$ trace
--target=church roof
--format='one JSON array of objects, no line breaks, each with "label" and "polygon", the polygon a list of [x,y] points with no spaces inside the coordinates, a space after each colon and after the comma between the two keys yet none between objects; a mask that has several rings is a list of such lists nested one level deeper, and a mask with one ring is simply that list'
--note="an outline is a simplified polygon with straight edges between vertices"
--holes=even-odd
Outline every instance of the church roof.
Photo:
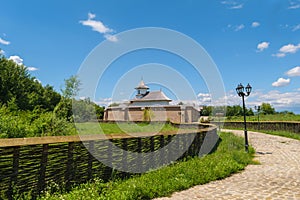
[{"label": "church roof", "polygon": [[141,80],[139,84],[135,89],[148,89],[150,88],[146,85],[145,84],[143,80]]},{"label": "church roof", "polygon": [[150,92],[143,97],[142,98],[138,98],[131,100],[132,102],[135,101],[173,101],[167,97],[162,91],[152,91],[154,92]]}]

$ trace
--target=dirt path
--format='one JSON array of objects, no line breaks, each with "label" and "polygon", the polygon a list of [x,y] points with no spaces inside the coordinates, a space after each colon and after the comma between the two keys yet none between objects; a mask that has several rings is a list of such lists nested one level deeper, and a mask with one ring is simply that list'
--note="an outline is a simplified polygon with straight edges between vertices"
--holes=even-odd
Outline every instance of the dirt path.
[{"label": "dirt path", "polygon": [[[256,150],[256,159],[262,164],[258,165],[248,165],[245,170],[240,173],[235,174],[225,179],[208,183],[209,184],[195,186],[187,190],[175,193],[170,197],[159,198],[159,200],[172,200],[195,199],[207,199],[211,200],[216,199],[260,199],[272,200],[291,199],[300,199],[300,141],[296,140],[249,131],[248,133],[250,143]],[[233,131],[235,134],[243,136],[243,131]]]}]

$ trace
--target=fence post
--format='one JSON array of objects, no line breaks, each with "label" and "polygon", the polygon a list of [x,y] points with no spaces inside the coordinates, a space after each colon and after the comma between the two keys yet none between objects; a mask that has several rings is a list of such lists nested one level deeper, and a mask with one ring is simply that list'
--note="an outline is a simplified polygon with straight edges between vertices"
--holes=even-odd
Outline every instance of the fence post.
[{"label": "fence post", "polygon": [[48,159],[48,151],[49,145],[47,144],[43,144],[42,156],[41,158],[40,169],[38,183],[38,189],[37,187],[38,191],[37,191],[39,195],[40,193],[43,189],[44,189],[46,184],[45,181],[46,171]]},{"label": "fence post", "polygon": [[139,138],[137,138],[137,154],[138,152],[137,164],[141,169],[143,165],[142,154],[142,140],[139,136]]},{"label": "fence post", "polygon": [[128,171],[128,162],[127,160],[128,154],[127,150],[128,152],[128,142],[126,138],[121,140],[122,142],[123,155],[122,158],[122,167],[124,170],[124,172],[122,173],[125,178],[127,176],[127,172],[125,171]]},{"label": "fence post", "polygon": [[154,157],[154,153],[153,153],[155,150],[155,141],[154,143],[155,139],[154,141],[154,136],[151,136],[150,139],[150,149],[151,155],[150,153],[151,157],[150,156],[151,163],[150,161],[151,165],[151,167],[152,169],[155,165],[156,167],[156,158]]},{"label": "fence post", "polygon": [[108,181],[112,176],[113,168],[111,167],[109,167],[114,165],[113,164],[113,145],[111,140],[108,140],[104,142],[104,144],[107,143],[107,149],[106,151],[107,155],[107,159],[108,163],[110,163],[110,166],[105,166],[104,169],[103,173],[103,177],[104,181]]},{"label": "fence post", "polygon": [[89,147],[88,152],[89,150],[88,155],[88,169],[87,173],[88,177],[88,180],[92,179],[92,167],[93,161],[94,145],[94,141],[89,141]]},{"label": "fence post", "polygon": [[74,146],[74,142],[69,142],[68,145],[68,149],[67,164],[65,176],[66,185],[66,189],[69,190],[71,186],[71,182],[73,178],[73,154]]},{"label": "fence post", "polygon": [[172,145],[171,141],[172,143],[172,137],[173,136],[169,135],[167,137],[167,143],[168,143],[167,147],[168,153],[167,151],[168,155],[168,159],[166,160],[173,160],[173,152],[174,142]]},{"label": "fence post", "polygon": [[199,155],[200,149],[202,145],[200,144],[202,144],[201,137],[202,134],[199,132],[197,132],[196,139],[196,150],[195,155]]},{"label": "fence post", "polygon": [[15,187],[16,187],[18,175],[19,165],[20,150],[20,146],[15,146],[13,150],[13,166],[12,173],[11,177],[10,184],[8,191],[8,198],[11,199],[13,195],[14,186]]},{"label": "fence post", "polygon": [[165,141],[164,135],[161,135],[160,138],[160,153],[161,151],[160,158],[160,163],[162,166],[165,162],[165,153],[163,149]]}]

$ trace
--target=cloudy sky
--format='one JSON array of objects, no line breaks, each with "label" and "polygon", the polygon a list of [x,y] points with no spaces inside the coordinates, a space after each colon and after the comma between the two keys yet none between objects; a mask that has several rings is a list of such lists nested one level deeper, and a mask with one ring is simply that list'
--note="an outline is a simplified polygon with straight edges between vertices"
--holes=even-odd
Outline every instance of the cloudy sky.
[{"label": "cloudy sky", "polygon": [[[34,76],[45,85],[49,84],[54,86],[58,92],[63,84],[63,80],[77,73],[82,63],[93,49],[105,40],[113,44],[123,42],[118,38],[118,34],[131,29],[146,27],[161,27],[177,31],[188,36],[200,44],[210,56],[217,66],[224,83],[228,104],[240,104],[240,99],[235,93],[236,84],[251,84],[253,91],[247,100],[247,105],[252,107],[265,102],[273,104],[277,110],[289,110],[300,113],[300,0],[270,0],[266,1],[256,0],[181,0],[151,1],[141,0],[119,1],[86,1],[81,0],[75,1],[36,1],[32,0],[24,1],[10,0],[1,3],[0,22],[0,44],[1,54],[19,64],[24,64],[30,72]],[[194,75],[191,65],[180,59],[162,52],[148,50],[125,56],[114,62],[106,74],[105,85],[95,96],[95,101],[104,103],[111,101],[112,91],[118,81],[126,72],[139,65],[150,63],[161,63],[175,69],[187,79],[197,95],[200,104],[210,104],[210,98],[209,91],[202,78]],[[144,82],[151,82],[150,75],[139,73],[136,78],[136,85],[143,76]],[[172,96],[172,89],[163,88],[168,95]],[[163,87],[154,84],[152,88],[157,89]],[[132,94],[135,89],[129,88]]]}]

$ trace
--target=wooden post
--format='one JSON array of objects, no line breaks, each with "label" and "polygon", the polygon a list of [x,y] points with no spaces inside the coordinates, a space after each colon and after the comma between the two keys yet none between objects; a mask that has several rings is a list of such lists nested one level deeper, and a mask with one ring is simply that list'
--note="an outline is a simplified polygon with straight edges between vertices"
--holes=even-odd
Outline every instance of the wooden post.
[{"label": "wooden post", "polygon": [[165,162],[165,154],[164,150],[161,149],[163,148],[165,144],[164,145],[165,142],[164,135],[161,135],[160,138],[160,146],[161,152],[160,159],[160,163],[162,166]]},{"label": "wooden post", "polygon": [[139,136],[139,138],[137,138],[137,150],[138,156],[137,161],[137,165],[141,168],[143,164],[142,155],[142,140]]},{"label": "wooden post", "polygon": [[[129,170],[128,169],[128,164],[127,160],[128,152],[127,153],[128,147],[128,141],[125,137],[125,139],[122,139],[122,147],[123,151],[122,162],[122,169],[125,171]],[[126,176],[127,174],[127,172],[124,172],[123,175]]]},{"label": "wooden post", "polygon": [[110,140],[108,140],[104,143],[107,143],[107,159],[108,163],[110,163],[110,166],[109,166],[105,166],[103,173],[103,177],[104,181],[108,181],[112,176],[113,168],[111,167],[109,167],[114,165],[113,164],[113,156],[112,158],[113,154],[112,141]]},{"label": "wooden post", "polygon": [[88,155],[88,170],[87,172],[88,180],[92,179],[92,167],[93,161],[94,145],[94,141],[89,141],[89,147],[88,152],[89,150]]},{"label": "wooden post", "polygon": [[13,171],[11,176],[10,185],[8,191],[8,198],[11,199],[12,199],[14,187],[16,187],[17,183],[18,174],[19,164],[20,150],[20,146],[15,146],[13,150]]},{"label": "wooden post", "polygon": [[46,171],[48,159],[48,148],[49,148],[48,144],[43,144],[42,156],[41,159],[39,175],[37,192],[38,192],[39,195],[41,191],[43,191],[46,185],[45,181]]},{"label": "wooden post", "polygon": [[148,159],[150,159],[151,167],[149,168],[154,168],[156,165],[156,158],[154,156],[155,147],[154,136],[152,136],[148,139],[150,139],[150,150],[151,154],[150,152],[151,157]]},{"label": "wooden post", "polygon": [[182,144],[182,148],[185,150],[182,156],[182,158],[183,158],[187,157],[188,153],[187,144],[187,134],[183,134],[181,137],[182,142],[181,140]]},{"label": "wooden post", "polygon": [[66,188],[68,191],[71,187],[71,183],[73,178],[74,171],[73,173],[73,154],[74,146],[74,142],[69,142],[68,145],[68,154],[66,170],[65,175]]},{"label": "wooden post", "polygon": [[167,144],[168,156],[168,160],[173,160],[173,155],[174,151],[173,153],[174,147],[173,149],[174,145],[170,142],[172,142],[172,135],[168,135],[167,137],[167,141],[168,145]]},{"label": "wooden post", "polygon": [[195,157],[197,155],[199,155],[200,149],[202,145],[203,142],[201,136],[202,135],[199,131],[196,136],[197,140],[196,147]]}]

